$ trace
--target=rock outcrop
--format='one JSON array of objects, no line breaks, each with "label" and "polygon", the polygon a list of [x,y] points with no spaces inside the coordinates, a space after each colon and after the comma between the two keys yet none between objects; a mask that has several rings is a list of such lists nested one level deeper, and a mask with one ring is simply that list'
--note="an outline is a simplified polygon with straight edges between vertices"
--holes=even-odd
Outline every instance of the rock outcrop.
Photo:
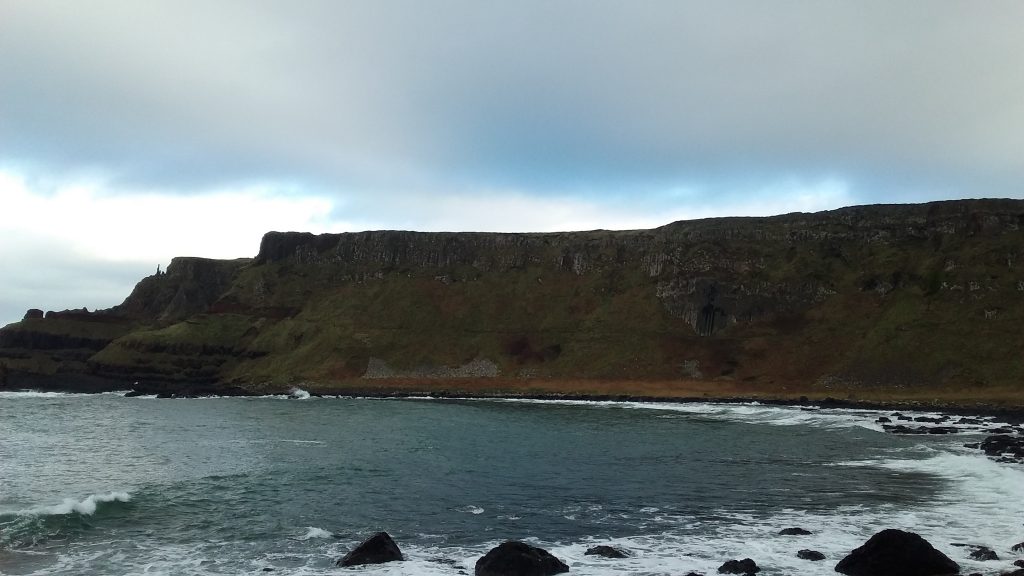
[{"label": "rock outcrop", "polygon": [[586,550],[585,555],[594,555],[612,559],[617,559],[626,558],[629,556],[626,552],[614,547],[606,545],[597,545]]},{"label": "rock outcrop", "polygon": [[519,541],[507,541],[494,548],[478,560],[475,566],[475,576],[549,576],[569,571],[569,567],[563,562],[545,550]]},{"label": "rock outcrop", "polygon": [[731,560],[727,561],[717,569],[719,574],[730,574],[751,575],[755,574],[761,570],[757,565],[755,561],[749,558],[739,560]]},{"label": "rock outcrop", "polygon": [[894,529],[888,529],[875,534],[862,546],[854,550],[834,567],[837,572],[851,576],[939,576],[959,573],[959,565],[946,556],[917,534]]},{"label": "rock outcrop", "polygon": [[398,546],[387,532],[378,532],[364,541],[336,562],[337,566],[346,567],[367,564],[378,564],[395,561],[405,560]]}]

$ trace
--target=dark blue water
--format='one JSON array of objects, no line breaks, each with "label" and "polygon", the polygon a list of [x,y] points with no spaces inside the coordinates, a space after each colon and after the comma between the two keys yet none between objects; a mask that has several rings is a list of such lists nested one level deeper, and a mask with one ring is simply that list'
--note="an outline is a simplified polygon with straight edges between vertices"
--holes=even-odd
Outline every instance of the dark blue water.
[{"label": "dark blue water", "polygon": [[[757,406],[596,404],[482,401],[239,398],[180,400],[68,395],[0,394],[0,572],[7,574],[240,574],[244,573],[321,574],[344,572],[332,563],[362,538],[380,528],[391,532],[410,560],[363,572],[395,574],[456,574],[496,543],[513,537],[541,543],[569,561],[574,573],[664,574],[694,570],[712,572],[727,558],[751,556],[770,574],[829,574],[837,559],[882,527],[909,528],[940,541],[981,539],[995,548],[1020,541],[1024,475],[1019,468],[995,464],[961,447],[966,438],[902,437],[881,433],[871,424],[876,414]],[[588,544],[612,542],[634,551],[633,559],[614,562],[582,555]],[[791,524],[811,528],[816,534],[794,543],[774,534]],[[794,558],[799,548],[819,549],[831,560],[813,564]]]}]

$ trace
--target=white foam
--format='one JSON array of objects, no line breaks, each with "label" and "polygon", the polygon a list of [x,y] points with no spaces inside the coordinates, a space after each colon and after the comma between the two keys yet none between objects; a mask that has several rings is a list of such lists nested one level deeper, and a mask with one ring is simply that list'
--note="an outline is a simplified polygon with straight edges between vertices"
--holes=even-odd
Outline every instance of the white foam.
[{"label": "white foam", "polygon": [[310,398],[311,396],[309,392],[300,388],[296,387],[292,387],[289,391],[289,397],[294,399],[305,400]]},{"label": "white foam", "polygon": [[469,513],[475,515],[479,515],[485,512],[485,509],[474,505],[468,505],[456,509],[456,511],[465,513]]},{"label": "white foam", "polygon": [[321,528],[309,526],[305,534],[296,538],[297,540],[322,539],[333,538],[333,534],[330,532]]},{"label": "white foam", "polygon": [[94,494],[80,500],[73,498],[65,498],[60,504],[48,506],[44,506],[21,512],[25,514],[48,515],[64,515],[73,513],[77,513],[85,515],[91,515],[95,513],[99,504],[112,502],[116,501],[121,502],[128,502],[131,498],[130,494],[126,492],[109,492],[102,494]]},{"label": "white foam", "polygon": [[75,396],[87,396],[84,394],[78,394],[62,392],[52,392],[29,390],[20,390],[18,391],[0,391],[0,398],[57,398]]}]

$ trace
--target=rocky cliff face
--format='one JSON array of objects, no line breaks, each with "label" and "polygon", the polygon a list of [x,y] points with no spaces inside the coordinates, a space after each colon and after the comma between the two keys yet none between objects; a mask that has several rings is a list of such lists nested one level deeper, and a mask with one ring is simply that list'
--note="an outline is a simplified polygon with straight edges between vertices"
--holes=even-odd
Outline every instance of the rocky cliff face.
[{"label": "rocky cliff face", "polygon": [[[410,378],[431,380],[496,379],[511,387],[522,381],[592,379],[740,381],[769,388],[793,384],[827,389],[973,386],[1019,392],[1024,377],[1018,358],[1024,337],[1018,327],[1024,313],[1024,200],[979,200],[910,205],[852,207],[823,213],[678,222],[652,230],[533,234],[366,232],[345,234],[267,233],[254,261],[175,260],[165,274],[144,279],[124,303],[107,312],[132,326],[96,349],[80,368],[108,378],[179,382],[235,383],[254,388],[301,382],[331,389]],[[33,318],[0,330],[0,355],[7,353],[11,369],[32,372],[9,351],[35,358],[44,350],[27,335],[49,320]]]}]

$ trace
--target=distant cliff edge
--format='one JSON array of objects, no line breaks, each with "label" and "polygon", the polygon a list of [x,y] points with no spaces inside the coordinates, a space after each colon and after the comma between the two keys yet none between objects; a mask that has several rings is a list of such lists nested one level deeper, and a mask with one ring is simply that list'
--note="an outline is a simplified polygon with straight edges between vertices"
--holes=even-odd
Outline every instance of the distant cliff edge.
[{"label": "distant cliff edge", "polygon": [[943,397],[1024,403],[1024,200],[962,200],[913,205],[879,205],[761,218],[722,218],[677,222],[652,230],[555,233],[431,233],[387,231],[316,235],[293,232],[266,233],[255,259],[223,260],[176,258],[165,272],[142,279],[123,303],[108,310],[29,311],[22,321],[0,329],[0,371],[7,385],[89,390],[132,388],[169,393],[211,392],[252,393],[285,390],[295,385],[319,392],[397,390],[657,394],[825,395],[889,399]]}]

